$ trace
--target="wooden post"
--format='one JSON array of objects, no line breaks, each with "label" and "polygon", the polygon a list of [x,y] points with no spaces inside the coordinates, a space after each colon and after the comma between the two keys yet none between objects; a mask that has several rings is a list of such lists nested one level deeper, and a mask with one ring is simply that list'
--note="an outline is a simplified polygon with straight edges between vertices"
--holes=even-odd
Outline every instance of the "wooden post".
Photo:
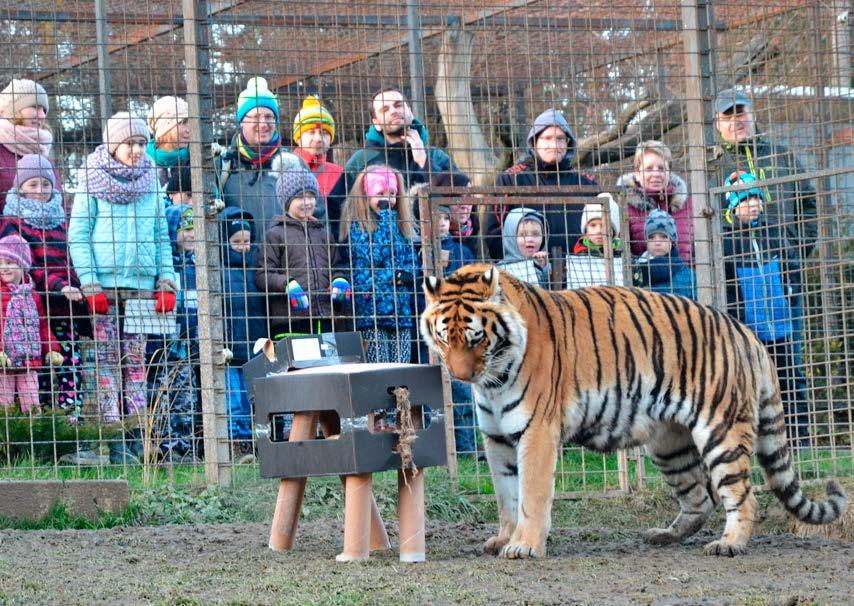
[{"label": "wooden post", "polygon": [[414,471],[401,469],[398,473],[398,506],[399,528],[399,558],[401,562],[423,562],[426,558],[425,529],[424,480],[423,470]]},{"label": "wooden post", "polygon": [[373,496],[372,491],[372,473],[347,476],[345,482],[345,510],[344,533],[344,547],[342,553],[336,556],[336,561],[345,562],[363,560],[368,558],[371,544],[371,516]]},{"label": "wooden post", "polygon": [[[293,547],[307,479],[303,478],[281,479],[270,533],[269,548],[275,551],[289,550]],[[319,414],[315,411],[306,413],[295,413],[289,438],[291,442],[310,440],[315,437]]]}]

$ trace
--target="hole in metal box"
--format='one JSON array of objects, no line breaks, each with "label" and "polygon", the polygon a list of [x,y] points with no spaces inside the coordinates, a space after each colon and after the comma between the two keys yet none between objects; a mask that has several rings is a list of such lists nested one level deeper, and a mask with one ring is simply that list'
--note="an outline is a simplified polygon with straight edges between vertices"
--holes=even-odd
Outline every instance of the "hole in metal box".
[{"label": "hole in metal box", "polygon": [[[370,433],[390,433],[398,431],[397,418],[397,410],[396,406],[374,408],[368,415],[368,429]],[[412,418],[415,430],[420,431],[429,427],[432,421],[431,416],[431,409],[425,405],[412,405],[411,410]]]},{"label": "hole in metal box", "polygon": [[[319,422],[313,436],[309,440],[320,439],[324,439],[340,435],[341,431],[341,426],[340,417],[336,411],[332,410],[319,411]],[[294,413],[275,413],[270,416],[271,435],[270,440],[273,442],[289,442]],[[318,413],[318,411],[305,411],[312,413]]]}]

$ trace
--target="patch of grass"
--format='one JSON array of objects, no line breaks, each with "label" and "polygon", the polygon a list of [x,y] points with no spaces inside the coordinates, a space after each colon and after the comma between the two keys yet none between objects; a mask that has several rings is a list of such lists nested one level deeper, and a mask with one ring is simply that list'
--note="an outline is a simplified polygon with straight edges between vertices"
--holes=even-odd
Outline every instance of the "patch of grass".
[{"label": "patch of grass", "polygon": [[56,460],[65,454],[75,452],[81,443],[118,439],[122,430],[118,427],[101,427],[95,424],[70,425],[68,416],[64,412],[48,411],[32,417],[15,409],[0,411],[0,460],[10,466],[15,466],[19,461],[32,459],[42,465]]},{"label": "patch of grass", "polygon": [[32,530],[57,530],[84,529],[88,530],[110,528],[135,524],[138,515],[138,508],[137,504],[132,504],[120,515],[103,512],[94,520],[81,516],[74,516],[70,514],[65,504],[60,503],[53,506],[44,517],[37,519],[14,520],[6,517],[0,517],[0,528],[5,529]]}]

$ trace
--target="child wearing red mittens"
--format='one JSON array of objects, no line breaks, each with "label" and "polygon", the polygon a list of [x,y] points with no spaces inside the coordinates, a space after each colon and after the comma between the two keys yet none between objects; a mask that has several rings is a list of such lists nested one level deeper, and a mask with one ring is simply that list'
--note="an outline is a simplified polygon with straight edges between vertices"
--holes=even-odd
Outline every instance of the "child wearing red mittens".
[{"label": "child wearing red mittens", "polygon": [[110,118],[104,131],[103,144],[87,157],[80,171],[81,187],[74,200],[68,231],[69,252],[93,317],[93,336],[96,346],[94,371],[101,422],[113,423],[146,410],[145,335],[125,333],[122,326],[126,302],[132,299],[154,298],[156,314],[174,311],[176,303],[176,284],[162,192],[155,164],[145,152],[150,133],[145,122],[125,112],[119,112]]}]

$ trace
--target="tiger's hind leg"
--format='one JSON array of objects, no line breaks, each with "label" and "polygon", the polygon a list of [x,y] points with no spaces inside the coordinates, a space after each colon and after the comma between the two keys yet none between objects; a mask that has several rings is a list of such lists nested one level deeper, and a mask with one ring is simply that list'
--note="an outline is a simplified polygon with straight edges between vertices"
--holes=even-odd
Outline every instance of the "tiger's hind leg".
[{"label": "tiger's hind leg", "polygon": [[651,528],[646,533],[646,540],[652,544],[663,545],[680,542],[700,530],[708,519],[717,504],[714,493],[711,489],[708,471],[688,429],[680,426],[668,425],[657,430],[647,446],[652,461],[661,472],[664,480],[675,492],[680,508],[678,515],[667,528]]},{"label": "tiger's hind leg", "polygon": [[484,545],[484,551],[488,554],[497,555],[509,541],[515,529],[518,515],[518,477],[517,454],[516,449],[501,436],[492,437],[484,433],[484,447],[492,478],[498,506],[499,520],[499,531],[497,535],[489,538]]},{"label": "tiger's hind leg", "polygon": [[745,552],[752,530],[756,506],[756,500],[752,488],[750,477],[750,459],[755,431],[749,421],[735,422],[719,442],[710,448],[707,442],[713,438],[714,434],[703,436],[707,431],[695,428],[695,438],[704,451],[708,451],[704,457],[711,479],[711,483],[724,506],[726,514],[725,528],[721,538],[706,545],[703,551],[708,555],[723,555],[731,557]]}]

